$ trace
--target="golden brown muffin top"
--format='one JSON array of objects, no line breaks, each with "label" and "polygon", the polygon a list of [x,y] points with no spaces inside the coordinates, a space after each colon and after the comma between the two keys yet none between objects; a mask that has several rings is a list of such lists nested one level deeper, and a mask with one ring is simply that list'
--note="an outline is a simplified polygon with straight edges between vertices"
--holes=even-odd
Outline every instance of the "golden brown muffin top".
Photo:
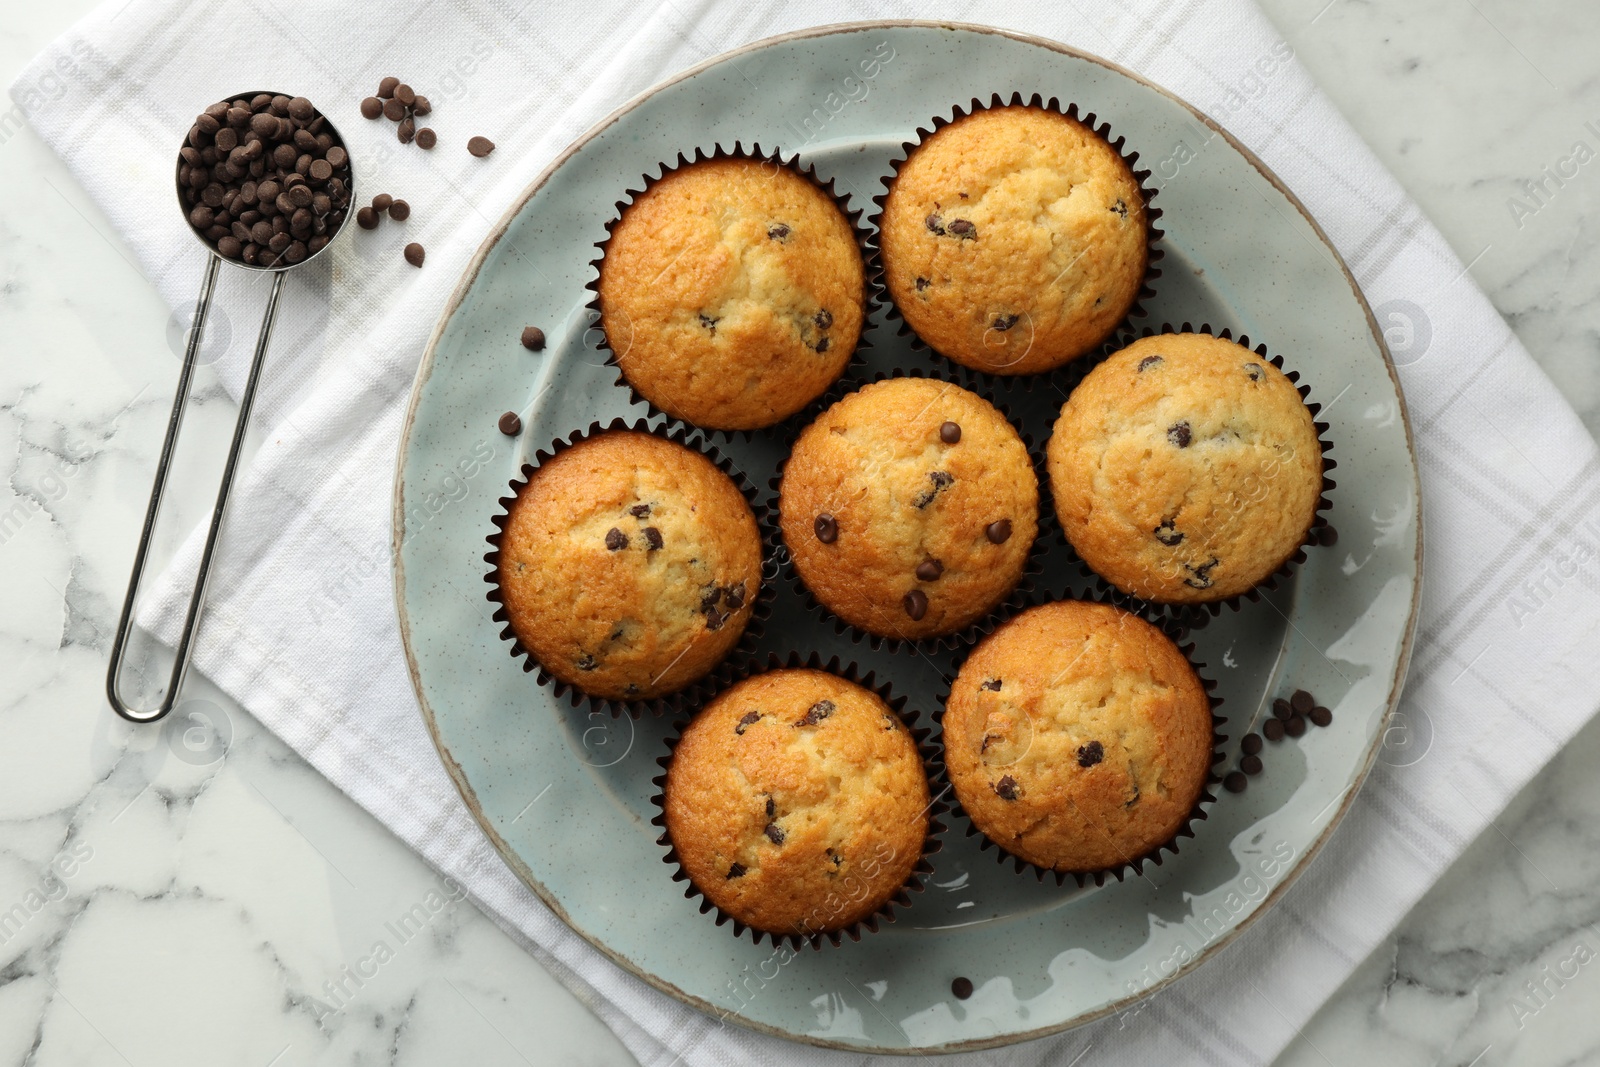
[{"label": "golden brown muffin top", "polygon": [[835,201],[812,181],[774,162],[727,158],[697,162],[668,173],[625,209],[611,233],[600,268],[599,301],[607,339],[629,384],[661,410],[701,426],[720,429],[754,429],[780,422],[823,393],[844,369],[856,347],[865,316],[865,274],[856,234]]},{"label": "golden brown muffin top", "polygon": [[1203,685],[1178,647],[1154,626],[1118,608],[1089,602],[1061,601],[1034,608],[1006,622],[976,648],[961,669],[948,699],[943,725],[946,765],[960,803],[981,831],[1007,851],[1047,870],[1088,872],[1110,868],[1135,859],[1170,840],[1191,815],[1208,776],[1213,747],[1213,718]]},{"label": "golden brown muffin top", "polygon": [[908,729],[875,693],[826,671],[786,668],[752,676],[716,697],[687,727],[669,765],[665,789],[665,820],[672,844],[693,884],[721,910],[755,929],[781,935],[809,935],[842,929],[873,914],[906,884],[922,854],[929,826],[929,792],[923,763]]},{"label": "golden brown muffin top", "polygon": [[1243,594],[1277,570],[1298,550],[1313,522],[1322,487],[1322,454],[1312,416],[1292,382],[1269,360],[1236,343],[1201,333],[1155,335],[1135,342],[1093,370],[1065,403],[1048,445],[1048,471],[1059,517],[1072,545],[1096,572],[1121,590],[1164,603],[1205,603]]},{"label": "golden brown muffin top", "polygon": [[834,404],[800,435],[783,471],[779,507],[784,540],[802,581],[820,602],[850,624],[884,636],[913,639],[952,633],[976,621],[1004,600],[1021,578],[1037,531],[1038,487],[1032,463],[1016,430],[992,404],[969,390],[938,380],[895,378],[868,385]]},{"label": "golden brown muffin top", "polygon": [[927,344],[958,363],[995,374],[1029,374],[1057,367],[1097,347],[1129,312],[1143,283],[1148,255],[1149,226],[1142,194],[1129,166],[1107,142],[1077,120],[1037,106],[1007,106],[976,111],[937,130],[916,147],[890,184],[879,229],[886,284],[901,315]]},{"label": "golden brown muffin top", "polygon": [[713,668],[739,641],[759,592],[762,550],[758,528],[747,502],[734,483],[701,453],[645,432],[611,430],[583,440],[539,466],[517,496],[500,540],[497,576],[509,622],[518,639],[551,674],[593,696],[614,699],[649,699],[681,689]]}]

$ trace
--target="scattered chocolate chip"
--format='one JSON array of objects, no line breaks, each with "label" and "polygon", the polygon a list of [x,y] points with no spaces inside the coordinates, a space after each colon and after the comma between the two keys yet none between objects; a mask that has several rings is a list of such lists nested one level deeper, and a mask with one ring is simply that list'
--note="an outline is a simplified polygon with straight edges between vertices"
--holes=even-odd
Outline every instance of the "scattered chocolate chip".
[{"label": "scattered chocolate chip", "polygon": [[543,331],[537,327],[529,326],[524,328],[521,335],[521,344],[526,348],[532,351],[540,351],[544,349],[546,341]]},{"label": "scattered chocolate chip", "polygon": [[384,109],[384,101],[377,97],[368,97],[362,100],[360,107],[361,115],[370,120],[374,120],[382,116]]},{"label": "scattered chocolate chip", "polygon": [[371,230],[377,228],[380,220],[378,214],[370,207],[364,206],[357,211],[357,221],[359,226],[364,229]]},{"label": "scattered chocolate chip", "polygon": [[415,142],[419,148],[426,150],[431,150],[437,143],[437,136],[435,131],[428,127],[424,127],[416,130],[415,137]]},{"label": "scattered chocolate chip", "polygon": [[837,540],[839,529],[837,521],[832,515],[822,514],[815,519],[814,526],[814,532],[818,541],[825,544],[832,544]]},{"label": "scattered chocolate chip", "polygon": [[929,279],[924,277],[917,277],[915,280],[915,288],[919,293],[925,291],[931,283]]},{"label": "scattered chocolate chip", "polygon": [[742,736],[748,726],[754,724],[762,717],[760,711],[750,711],[741,717],[735,729],[736,734]]},{"label": "scattered chocolate chip", "polygon": [[608,530],[605,536],[605,546],[610,551],[617,551],[625,549],[629,542],[628,536],[618,528],[614,527]]},{"label": "scattered chocolate chip", "polygon": [[928,582],[936,581],[941,577],[943,570],[942,562],[936,559],[928,559],[918,565],[915,571],[915,575],[919,581]]},{"label": "scattered chocolate chip", "polygon": [[916,497],[913,502],[914,507],[921,509],[927,507],[939,494],[953,483],[953,476],[946,472],[937,470],[929,472],[928,477],[932,485]]},{"label": "scattered chocolate chip", "polygon": [[741,864],[736,862],[730,866],[729,871],[726,877],[729,880],[744,876],[747,872],[746,868]]},{"label": "scattered chocolate chip", "polygon": [[1285,733],[1291,737],[1298,738],[1304,735],[1307,729],[1307,723],[1305,718],[1297,714],[1289,719],[1284,725]]},{"label": "scattered chocolate chip", "polygon": [[984,681],[979,687],[980,691],[1001,691],[1002,687],[1002,679],[997,678]]},{"label": "scattered chocolate chip", "polygon": [[1262,738],[1257,733],[1251,733],[1244,736],[1241,742],[1241,750],[1246,755],[1256,755],[1262,750],[1263,746]]},{"label": "scattered chocolate chip", "polygon": [[1012,536],[1012,522],[1008,519],[1003,519],[989,524],[985,529],[986,538],[992,543],[997,545],[1005,543]]},{"label": "scattered chocolate chip", "polygon": [[1229,792],[1235,794],[1244,792],[1248,785],[1248,780],[1245,774],[1236,770],[1227,774],[1223,781],[1224,788]]},{"label": "scattered chocolate chip", "polygon": [[1253,381],[1260,381],[1263,375],[1263,369],[1260,364],[1254,363],[1248,363],[1243,365],[1246,375]]},{"label": "scattered chocolate chip", "polygon": [[1169,519],[1154,529],[1153,534],[1158,541],[1167,546],[1175,546],[1181,543],[1185,537],[1184,533],[1175,529],[1175,520]]},{"label": "scattered chocolate chip", "polygon": [[937,235],[944,235],[946,231],[938,214],[931,214],[926,217],[925,222],[927,229]]},{"label": "scattered chocolate chip", "polygon": [[411,106],[415,102],[416,96],[414,90],[408,84],[402,83],[396,86],[394,90],[394,98],[398,100],[407,107]]},{"label": "scattered chocolate chip", "polygon": [[480,158],[488,156],[495,149],[495,144],[486,137],[474,136],[468,142],[468,151],[474,156]]},{"label": "scattered chocolate chip", "polygon": [[1320,528],[1317,534],[1317,539],[1319,544],[1325,547],[1331,547],[1337,544],[1338,538],[1338,533],[1335,527],[1330,524]]},{"label": "scattered chocolate chip", "polygon": [[1289,699],[1292,710],[1302,715],[1309,713],[1316,704],[1314,696],[1302,688],[1294,692]]},{"label": "scattered chocolate chip", "polygon": [[394,96],[395,90],[400,83],[398,78],[392,77],[384,77],[380,82],[377,92],[377,97],[387,100]]},{"label": "scattered chocolate chip", "polygon": [[972,240],[977,237],[977,228],[971,221],[963,219],[955,219],[947,225],[947,232],[963,239]]},{"label": "scattered chocolate chip", "polygon": [[768,824],[764,831],[769,840],[775,845],[779,845],[783,844],[785,837],[783,830],[774,824]]},{"label": "scattered chocolate chip", "polygon": [[960,425],[952,421],[945,421],[940,428],[940,438],[943,443],[952,445],[957,443],[961,440],[962,432]]},{"label": "scattered chocolate chip", "polygon": [[393,199],[388,208],[388,213],[391,219],[398,221],[404,221],[409,218],[411,209],[407,201],[400,199]]},{"label": "scattered chocolate chip", "polygon": [[629,513],[634,517],[640,519],[648,517],[651,512],[651,505],[647,503],[635,505],[629,508]]},{"label": "scattered chocolate chip", "polygon": [[782,241],[792,232],[788,225],[779,223],[769,227],[767,231],[767,238],[775,240]]},{"label": "scattered chocolate chip", "polygon": [[1274,718],[1264,721],[1261,732],[1268,741],[1276,742],[1282,740],[1285,734],[1285,727],[1283,721]]},{"label": "scattered chocolate chip", "polygon": [[1092,740],[1077,750],[1077,761],[1080,767],[1086,768],[1091,767],[1101,762],[1104,757],[1104,751],[1102,743],[1097,740]]},{"label": "scattered chocolate chip", "polygon": [[971,997],[974,991],[973,981],[965,977],[958,977],[951,981],[951,992],[958,1000],[965,1000]]},{"label": "scattered chocolate chip", "polygon": [[1312,709],[1308,716],[1309,720],[1315,725],[1319,727],[1326,727],[1330,725],[1332,720],[1332,715],[1331,710],[1323,706],[1317,706]]},{"label": "scattered chocolate chip", "polygon": [[1149,369],[1160,365],[1164,363],[1164,357],[1157,355],[1153,355],[1142,358],[1137,366],[1137,372],[1141,373]]},{"label": "scattered chocolate chip", "polygon": [[406,262],[415,267],[422,267],[425,256],[425,250],[420,243],[413,242],[406,245],[403,252]]},{"label": "scattered chocolate chip", "polygon": [[371,206],[374,211],[380,213],[386,213],[394,202],[394,198],[391,194],[383,193],[375,195],[372,201]]},{"label": "scattered chocolate chip", "polygon": [[814,726],[830,716],[836,709],[834,702],[827,700],[821,700],[810,707],[802,718],[795,723],[795,727]]},{"label": "scattered chocolate chip", "polygon": [[508,411],[499,416],[498,427],[501,433],[510,436],[515,436],[521,432],[521,420],[516,412]]},{"label": "scattered chocolate chip", "polygon": [[1184,563],[1185,568],[1192,572],[1193,577],[1184,579],[1184,584],[1197,589],[1206,589],[1211,587],[1213,581],[1209,572],[1220,562],[1216,557],[1212,557],[1208,562],[1197,567]]},{"label": "scattered chocolate chip", "polygon": [[658,528],[654,527],[647,527],[643,529],[643,534],[648,546],[648,551],[654,551],[663,548],[663,538]]},{"label": "scattered chocolate chip", "polygon": [[1289,717],[1293,714],[1293,710],[1288,701],[1282,698],[1278,698],[1273,701],[1272,708],[1272,713],[1274,717],[1281,721],[1287,721]]},{"label": "scattered chocolate chip", "polygon": [[905,612],[913,621],[919,621],[925,616],[928,606],[928,598],[923,591],[914,589],[905,594],[902,600],[902,605]]},{"label": "scattered chocolate chip", "polygon": [[1020,794],[1020,787],[1013,777],[1006,775],[994,784],[993,788],[995,793],[1003,799],[1014,802]]},{"label": "scattered chocolate chip", "polygon": [[425,116],[431,113],[431,104],[426,96],[418,94],[415,99],[411,107],[413,115],[420,117]]},{"label": "scattered chocolate chip", "polygon": [[406,117],[406,109],[403,103],[391,97],[387,99],[383,107],[383,116],[391,121],[399,122]]},{"label": "scattered chocolate chip", "polygon": [[1247,775],[1252,776],[1259,775],[1263,769],[1263,763],[1259,755],[1247,755],[1241,758],[1239,765],[1239,769]]},{"label": "scattered chocolate chip", "polygon": [[992,328],[997,331],[1002,332],[1008,331],[1018,323],[1020,317],[1015,314],[1003,314],[995,317],[991,324]]},{"label": "scattered chocolate chip", "polygon": [[1180,421],[1169,428],[1167,435],[1170,442],[1180,448],[1188,447],[1191,442],[1192,436],[1191,428],[1188,422]]}]

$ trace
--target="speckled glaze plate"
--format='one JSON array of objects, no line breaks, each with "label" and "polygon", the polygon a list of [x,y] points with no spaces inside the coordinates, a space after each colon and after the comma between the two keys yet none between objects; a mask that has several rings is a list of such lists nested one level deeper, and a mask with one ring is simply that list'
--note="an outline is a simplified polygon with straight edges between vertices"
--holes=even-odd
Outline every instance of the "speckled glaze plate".
[{"label": "speckled glaze plate", "polygon": [[[1121,1009],[1205,960],[1263,912],[1311,862],[1373,763],[1404,674],[1418,602],[1421,540],[1417,472],[1405,410],[1379,331],[1340,258],[1291,194],[1248,152],[1186,104],[1106,61],[1045,41],[981,27],[877,22],[821,28],[757,43],[702,64],[620,108],[573,145],[531,186],[478,253],[437,328],[418,374],[401,447],[394,507],[396,600],[407,655],[426,723],[465,800],[512,869],[579,934],[650,985],[729,1022],[806,1042],[869,1052],[928,1052],[990,1047],[1055,1032]],[[1229,764],[1273,697],[1306,687],[1334,712],[1333,725],[1265,749],[1266,771],[1242,794],[1223,793],[1176,855],[1123,881],[1079,890],[1003,865],[953,818],[926,889],[881,932],[818,951],[758,946],[700,911],[664,862],[651,800],[670,722],[610,717],[557,699],[511,656],[485,596],[485,537],[508,484],[537,450],[596,421],[646,416],[605,362],[587,305],[596,247],[625,192],[679,153],[738,143],[798,153],[867,213],[904,141],[954,106],[1015,92],[1058,98],[1106,121],[1151,172],[1166,234],[1157,293],[1139,324],[1209,323],[1266,343],[1300,373],[1331,427],[1337,547],[1319,548],[1275,591],[1199,631],[1197,657],[1220,683]],[[760,652],[817,651],[877,672],[930,721],[952,663],[908,649],[876,651],[817,619],[788,587],[780,587]],[[1038,445],[1063,397],[1052,386],[999,390]],[[763,489],[783,454],[777,436],[717,443]],[[868,371],[937,365],[888,325],[873,331]],[[1039,587],[1052,596],[1087,589],[1063,548],[1052,546]],[[518,344],[528,323],[544,327],[550,345],[536,356]],[[504,410],[522,412],[523,434],[507,439],[494,425]],[[966,1001],[951,995],[957,976],[976,988]]]}]

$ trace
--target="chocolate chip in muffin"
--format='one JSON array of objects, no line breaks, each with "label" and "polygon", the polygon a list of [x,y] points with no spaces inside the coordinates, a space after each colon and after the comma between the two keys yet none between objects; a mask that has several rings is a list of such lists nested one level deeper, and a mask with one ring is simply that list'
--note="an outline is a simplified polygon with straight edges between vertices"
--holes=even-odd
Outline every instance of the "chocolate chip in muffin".
[{"label": "chocolate chip in muffin", "polygon": [[1137,372],[1142,373],[1147,370],[1160,365],[1164,363],[1164,357],[1157,355],[1153,355],[1142,358],[1137,366]]},{"label": "chocolate chip in muffin", "polygon": [[1124,809],[1130,808],[1139,801],[1142,795],[1141,791],[1136,781],[1129,784],[1132,791],[1131,797],[1123,803]]},{"label": "chocolate chip in muffin", "polygon": [[1012,776],[1006,774],[993,787],[995,793],[1003,799],[1010,801],[1015,801],[1021,793],[1020,786]]},{"label": "chocolate chip in muffin", "polygon": [[795,723],[795,727],[804,727],[816,725],[831,715],[836,709],[835,703],[829,700],[820,700],[809,708],[802,718]]},{"label": "chocolate chip in muffin", "polygon": [[986,538],[992,543],[997,545],[1005,543],[1010,537],[1012,533],[1012,525],[1010,519],[1003,519],[989,524],[985,529]]},{"label": "chocolate chip in muffin", "polygon": [[1262,738],[1256,732],[1245,735],[1241,742],[1241,749],[1244,754],[1249,755],[1256,755],[1262,750],[1263,744]]},{"label": "chocolate chip in muffin", "polygon": [[579,670],[587,672],[595,670],[598,664],[594,657],[587,653],[583,653],[578,658],[575,664]]},{"label": "chocolate chip in muffin", "polygon": [[532,351],[542,351],[546,344],[546,339],[542,330],[534,326],[528,326],[523,329],[521,336],[521,344],[526,348]]},{"label": "chocolate chip in muffin", "polygon": [[643,529],[643,534],[647,543],[647,551],[654,551],[663,548],[663,538],[661,533],[657,527],[647,527]]},{"label": "chocolate chip in muffin", "polygon": [[996,678],[984,681],[979,687],[980,691],[1001,691],[1003,682],[1002,679]]},{"label": "chocolate chip in muffin", "polygon": [[813,349],[819,353],[825,353],[831,346],[831,338],[824,336],[819,339]]},{"label": "chocolate chip in muffin", "polygon": [[647,503],[631,506],[628,512],[634,517],[641,520],[648,517],[651,513],[651,505]]},{"label": "chocolate chip in muffin", "polygon": [[612,526],[605,535],[605,546],[610,551],[619,551],[624,549],[628,546],[629,540],[626,534],[618,528]]},{"label": "chocolate chip in muffin", "polygon": [[784,831],[775,824],[769,824],[764,828],[764,833],[774,845],[782,845],[785,839]]},{"label": "chocolate chip in muffin", "polygon": [[1184,540],[1185,534],[1175,529],[1175,520],[1167,519],[1159,526],[1154,529],[1153,534],[1158,541],[1167,546],[1176,546]]},{"label": "chocolate chip in muffin", "polygon": [[977,229],[974,223],[965,219],[956,219],[948,224],[947,229],[948,233],[964,240],[975,240],[977,236]]},{"label": "chocolate chip in muffin", "polygon": [[1008,331],[1018,323],[1020,317],[1016,314],[1008,313],[996,316],[991,324],[992,328],[997,331],[1003,332]]},{"label": "chocolate chip in muffin", "polygon": [[1109,210],[1126,218],[1128,211],[1126,203],[1123,199],[1119,198],[1110,206]]},{"label": "chocolate chip in muffin", "polygon": [[928,477],[932,485],[918,495],[913,502],[914,507],[921,509],[926,508],[943,491],[953,484],[954,478],[947,472],[935,470],[929,472]]},{"label": "chocolate chip in muffin", "polygon": [[726,878],[730,880],[741,877],[747,873],[747,869],[742,864],[735,862],[730,867]]},{"label": "chocolate chip in muffin", "polygon": [[769,795],[766,800],[765,810],[767,818],[770,820],[774,818],[776,813],[775,799]]},{"label": "chocolate chip in muffin", "polygon": [[521,432],[521,420],[517,413],[508,411],[499,416],[498,427],[501,433],[507,436],[515,436]]},{"label": "chocolate chip in muffin", "polygon": [[736,611],[741,608],[745,600],[746,592],[745,584],[742,580],[737,586],[724,587],[724,601],[730,611]]},{"label": "chocolate chip in muffin", "polygon": [[768,238],[782,242],[790,235],[791,229],[788,225],[780,223],[768,227],[767,234]]},{"label": "chocolate chip in muffin", "polygon": [[759,720],[762,716],[761,712],[757,711],[750,711],[741,717],[735,729],[735,733],[741,737],[744,733],[746,728]]},{"label": "chocolate chip in muffin", "polygon": [[1280,741],[1285,735],[1285,726],[1283,721],[1274,718],[1266,720],[1263,724],[1262,733],[1267,740],[1274,742]]},{"label": "chocolate chip in muffin", "polygon": [[815,519],[814,526],[814,532],[818,541],[824,544],[832,544],[837,540],[839,529],[837,521],[832,515],[822,514]]},{"label": "chocolate chip in muffin", "polygon": [[1323,706],[1315,706],[1309,714],[1308,717],[1313,724],[1319,727],[1326,727],[1330,725],[1332,720],[1331,710]]},{"label": "chocolate chip in muffin", "polygon": [[1080,767],[1087,768],[1094,766],[1102,761],[1104,757],[1104,749],[1102,743],[1097,740],[1093,740],[1077,749],[1077,761]]},{"label": "chocolate chip in muffin", "polygon": [[1213,581],[1209,572],[1220,562],[1216,557],[1212,557],[1207,563],[1196,566],[1185,564],[1185,568],[1191,571],[1193,576],[1184,579],[1184,584],[1197,589],[1205,589],[1211,587]]},{"label": "chocolate chip in muffin", "polygon": [[932,284],[928,278],[919,276],[915,280],[915,287],[918,293],[922,293]]},{"label": "chocolate chip in muffin", "polygon": [[915,574],[919,581],[930,582],[938,580],[943,572],[943,565],[941,561],[929,558],[917,566]]},{"label": "chocolate chip in muffin", "polygon": [[1294,712],[1304,715],[1310,712],[1316,705],[1315,699],[1307,690],[1299,689],[1294,692],[1289,699],[1290,706]]},{"label": "chocolate chip in muffin", "polygon": [[1254,363],[1248,363],[1243,365],[1246,375],[1253,381],[1260,381],[1263,375],[1263,369],[1260,364]]},{"label": "chocolate chip in muffin", "polygon": [[1248,785],[1248,780],[1245,774],[1236,770],[1226,775],[1223,781],[1224,788],[1229,792],[1237,794],[1244,792]]},{"label": "chocolate chip in muffin", "polygon": [[831,327],[834,321],[831,313],[826,309],[820,309],[812,319],[817,328],[825,330]]},{"label": "chocolate chip in muffin", "polygon": [[925,222],[927,229],[937,235],[943,236],[946,232],[939,215],[935,214],[931,214],[926,217]]},{"label": "chocolate chip in muffin", "polygon": [[905,612],[913,621],[919,621],[925,616],[928,606],[928,598],[922,590],[911,590],[902,598],[902,605]]},{"label": "chocolate chip in muffin", "polygon": [[1192,439],[1191,427],[1187,421],[1181,421],[1168,428],[1167,438],[1171,443],[1180,448],[1188,447]]},{"label": "chocolate chip in muffin", "polygon": [[709,330],[715,336],[715,327],[720,318],[715,318],[700,312],[698,316],[698,320],[701,326]]},{"label": "chocolate chip in muffin", "polygon": [[707,630],[713,632],[720,630],[728,616],[718,611],[714,608],[705,609],[705,622]]},{"label": "chocolate chip in muffin", "polygon": [[952,445],[957,443],[961,440],[962,432],[959,424],[952,421],[944,421],[940,428],[940,438],[943,443]]}]

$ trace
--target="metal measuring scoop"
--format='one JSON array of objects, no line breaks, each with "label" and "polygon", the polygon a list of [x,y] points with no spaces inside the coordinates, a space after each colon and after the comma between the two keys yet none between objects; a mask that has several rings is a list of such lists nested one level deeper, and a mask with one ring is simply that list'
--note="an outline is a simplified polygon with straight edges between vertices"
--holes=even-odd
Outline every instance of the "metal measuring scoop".
[{"label": "metal measuring scoop", "polygon": [[[174,174],[178,204],[185,212],[185,225],[206,248],[209,260],[202,282],[132,571],[112,648],[107,679],[107,696],[116,713],[134,723],[153,723],[171,712],[181,689],[189,663],[208,578],[277,311],[285,276],[291,268],[307,265],[325,252],[352,219],[356,202],[354,167],[350,167],[346,213],[321,248],[292,264],[279,255],[270,265],[231,259],[226,261],[247,270],[271,274],[273,279],[247,380],[239,401],[239,411],[180,638],[165,696],[156,708],[133,708],[121,697],[119,684],[133,613],[183,417],[218,271],[225,258],[191,223],[180,176],[186,163],[181,148]],[[344,147],[345,141],[325,114],[317,112],[336,145]],[[254,92],[226,96],[227,101],[252,100],[266,94]]]}]

